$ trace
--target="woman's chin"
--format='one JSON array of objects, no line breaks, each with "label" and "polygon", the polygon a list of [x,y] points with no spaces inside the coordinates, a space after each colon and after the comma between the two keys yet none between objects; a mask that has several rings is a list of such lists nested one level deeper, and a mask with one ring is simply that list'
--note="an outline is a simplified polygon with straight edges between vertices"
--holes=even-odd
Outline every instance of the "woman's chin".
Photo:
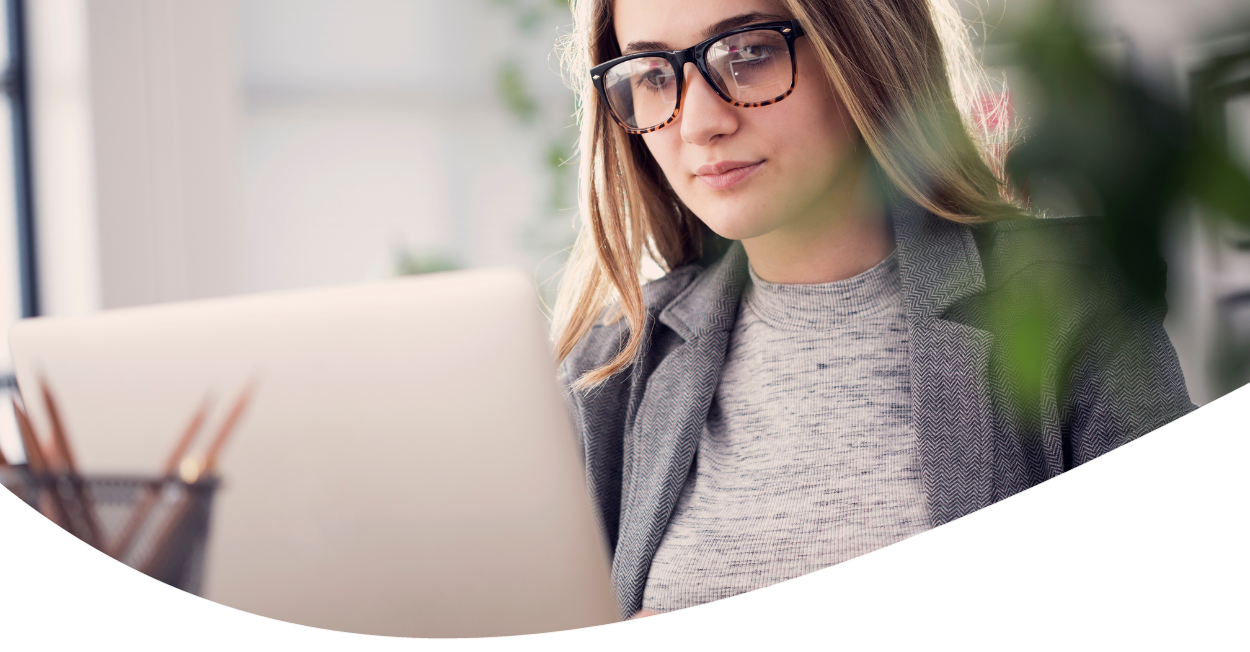
[{"label": "woman's chin", "polygon": [[711,218],[700,217],[706,226],[719,236],[732,240],[745,240],[761,236],[775,229],[774,225],[767,224],[759,220],[759,215],[745,215],[735,216],[717,215]]}]

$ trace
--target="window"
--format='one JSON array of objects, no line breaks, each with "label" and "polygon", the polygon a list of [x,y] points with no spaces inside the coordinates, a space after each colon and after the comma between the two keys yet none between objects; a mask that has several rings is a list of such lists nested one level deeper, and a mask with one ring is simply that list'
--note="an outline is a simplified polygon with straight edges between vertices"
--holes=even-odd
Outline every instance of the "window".
[{"label": "window", "polygon": [[[33,213],[31,203],[27,119],[26,82],[24,48],[23,0],[6,0],[0,13],[0,68],[3,72],[3,96],[0,100],[0,338],[5,344],[0,349],[0,379],[7,379],[11,371],[11,361],[7,344],[8,329],[18,318],[39,314],[35,280]],[[8,383],[0,380],[0,386]]]},{"label": "window", "polygon": [[8,342],[9,327],[21,317],[38,314],[37,296],[35,291],[33,221],[30,198],[26,87],[24,45],[23,0],[5,0],[0,16],[0,84],[3,90],[0,99],[0,448],[11,462],[21,460],[15,454],[18,449],[16,426],[12,413],[9,392],[15,391]]}]

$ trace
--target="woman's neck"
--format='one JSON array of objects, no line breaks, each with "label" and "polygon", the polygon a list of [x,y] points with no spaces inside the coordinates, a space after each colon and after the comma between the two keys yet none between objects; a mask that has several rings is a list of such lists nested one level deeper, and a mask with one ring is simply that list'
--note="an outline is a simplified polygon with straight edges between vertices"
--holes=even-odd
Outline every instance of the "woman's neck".
[{"label": "woman's neck", "polygon": [[743,240],[743,245],[757,275],[764,280],[775,283],[808,284],[834,282],[855,276],[872,268],[888,256],[894,248],[892,225],[878,196],[867,181],[868,176],[861,165],[846,184],[835,188],[809,211],[806,219],[797,220],[762,236]]}]

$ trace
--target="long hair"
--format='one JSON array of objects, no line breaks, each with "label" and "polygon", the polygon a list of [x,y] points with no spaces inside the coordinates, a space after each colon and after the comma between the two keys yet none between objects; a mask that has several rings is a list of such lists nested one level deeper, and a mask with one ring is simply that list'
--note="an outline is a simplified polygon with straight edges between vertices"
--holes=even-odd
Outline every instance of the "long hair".
[{"label": "long hair", "polygon": [[[847,110],[891,192],[902,195],[940,217],[965,224],[1020,216],[1023,212],[1011,202],[1004,174],[1006,107],[1002,94],[986,94],[985,74],[973,55],[967,27],[950,0],[781,0],[803,26],[824,71]],[[642,346],[646,314],[639,271],[644,251],[668,271],[710,256],[717,237],[679,200],[641,138],[627,134],[616,124],[590,83],[588,68],[621,55],[614,33],[612,0],[573,0],[574,30],[561,47],[565,69],[578,100],[580,170],[579,207],[582,228],[564,272],[554,312],[553,333],[557,358],[563,360],[599,319],[626,319],[630,336],[612,359],[574,381],[577,389],[592,387],[628,367]]]}]

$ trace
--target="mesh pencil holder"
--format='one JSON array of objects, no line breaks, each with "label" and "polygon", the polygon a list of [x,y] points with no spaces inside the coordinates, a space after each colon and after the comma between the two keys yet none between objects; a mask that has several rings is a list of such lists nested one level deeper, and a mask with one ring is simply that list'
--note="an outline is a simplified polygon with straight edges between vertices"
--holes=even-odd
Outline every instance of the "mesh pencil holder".
[{"label": "mesh pencil holder", "polygon": [[0,483],[28,504],[80,539],[134,568],[169,585],[199,595],[203,573],[205,548],[208,536],[212,502],[219,480],[215,477],[203,477],[191,484],[174,477],[107,475],[36,474],[19,466],[0,469]]}]

